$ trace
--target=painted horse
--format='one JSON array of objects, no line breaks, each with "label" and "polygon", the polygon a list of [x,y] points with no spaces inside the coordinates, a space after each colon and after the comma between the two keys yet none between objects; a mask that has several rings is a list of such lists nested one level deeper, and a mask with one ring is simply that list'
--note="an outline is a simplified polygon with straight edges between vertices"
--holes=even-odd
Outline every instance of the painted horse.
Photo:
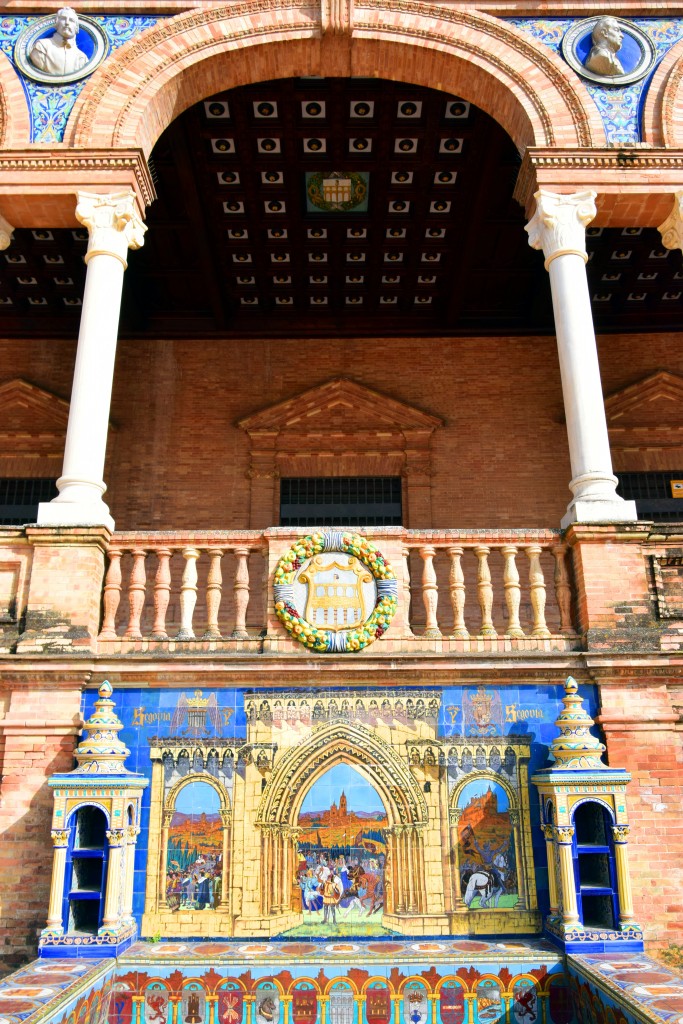
[{"label": "painted horse", "polygon": [[490,908],[492,898],[494,908],[498,906],[499,897],[505,893],[505,887],[497,871],[492,871],[484,869],[478,869],[472,873],[468,881],[466,891],[463,898],[465,905],[469,908],[476,897],[480,896],[480,909]]}]

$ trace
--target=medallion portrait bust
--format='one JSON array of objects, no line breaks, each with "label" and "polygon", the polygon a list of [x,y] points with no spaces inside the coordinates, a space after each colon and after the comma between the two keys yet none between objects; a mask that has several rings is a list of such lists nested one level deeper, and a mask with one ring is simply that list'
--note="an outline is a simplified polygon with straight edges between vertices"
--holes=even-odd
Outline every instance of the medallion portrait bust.
[{"label": "medallion portrait bust", "polygon": [[34,67],[49,75],[62,76],[72,74],[83,68],[88,61],[87,55],[79,49],[75,41],[79,31],[78,15],[72,8],[64,7],[57,12],[55,23],[55,31],[51,36],[39,39],[30,51],[29,60]]},{"label": "medallion portrait bust", "polygon": [[592,47],[584,65],[586,69],[597,75],[615,77],[625,74],[624,69],[616,54],[621,49],[623,41],[623,33],[616,19],[612,17],[605,16],[600,18],[595,24],[592,34]]}]

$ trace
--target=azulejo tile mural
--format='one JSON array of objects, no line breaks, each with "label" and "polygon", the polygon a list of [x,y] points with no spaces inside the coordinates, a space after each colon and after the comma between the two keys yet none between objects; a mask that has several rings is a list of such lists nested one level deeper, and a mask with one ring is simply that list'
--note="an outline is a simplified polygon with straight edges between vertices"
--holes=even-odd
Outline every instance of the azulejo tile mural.
[{"label": "azulejo tile mural", "polygon": [[574,1018],[560,953],[541,943],[526,947],[489,942],[434,942],[408,943],[381,941],[364,945],[348,942],[318,944],[300,942],[250,943],[245,946],[223,943],[176,944],[173,964],[165,963],[166,955],[155,956],[151,948],[140,943],[121,959],[110,1007],[109,1024],[133,1024],[138,1005],[148,1023],[163,1024],[170,1020],[202,1024],[206,1020],[228,1024],[314,1024],[321,1019],[333,1024],[475,1024],[508,1020],[520,1023],[545,1020],[548,1024],[572,1024]]},{"label": "azulejo tile mural", "polygon": [[[595,102],[601,115],[609,144],[633,145],[641,140],[641,116],[643,104],[656,66],[673,44],[683,37],[683,18],[634,18],[630,22],[645,34],[653,45],[657,55],[655,67],[645,78],[628,85],[606,85],[589,82],[583,83]],[[575,23],[573,18],[509,18],[511,23],[544,44],[560,56],[562,40]]]},{"label": "azulejo tile mural", "polygon": [[[144,936],[332,939],[362,937],[534,934],[540,931],[541,913],[548,905],[545,849],[536,794],[528,775],[545,764],[561,703],[562,687],[500,687],[284,689],[206,689],[198,684],[183,688],[116,690],[117,712],[124,726],[121,737],[130,751],[126,766],[151,780],[144,792],[136,854],[133,912]],[[89,716],[95,695],[88,694],[84,715]]]},{"label": "azulejo tile mural", "polygon": [[[79,94],[88,79],[56,85],[33,81],[18,73],[26,97],[31,119],[31,142],[61,142],[69,115]],[[106,35],[110,53],[147,28],[157,23],[159,16],[135,15],[122,17],[117,15],[97,15],[92,18],[102,29]],[[37,20],[39,16],[29,15],[8,15],[0,19],[0,49],[14,63],[15,48],[18,37]]]}]

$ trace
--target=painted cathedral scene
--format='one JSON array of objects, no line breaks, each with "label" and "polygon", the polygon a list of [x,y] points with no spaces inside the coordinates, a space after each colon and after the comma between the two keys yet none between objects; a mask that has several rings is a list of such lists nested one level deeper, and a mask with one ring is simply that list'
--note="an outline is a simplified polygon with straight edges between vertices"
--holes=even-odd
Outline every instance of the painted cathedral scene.
[{"label": "painted cathedral scene", "polygon": [[380,932],[384,905],[384,869],[386,861],[386,832],[388,817],[378,793],[354,768],[341,764],[330,769],[308,790],[298,817],[299,829],[297,879],[301,891],[304,922],[301,928],[308,934],[367,933]]}]

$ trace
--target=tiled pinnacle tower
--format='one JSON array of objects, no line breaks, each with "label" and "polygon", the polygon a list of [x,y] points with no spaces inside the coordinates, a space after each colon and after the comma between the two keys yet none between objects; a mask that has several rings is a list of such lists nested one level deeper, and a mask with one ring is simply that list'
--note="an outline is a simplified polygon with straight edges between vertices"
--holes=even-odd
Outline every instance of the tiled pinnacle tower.
[{"label": "tiled pinnacle tower", "polygon": [[105,680],[99,688],[93,713],[84,725],[85,735],[75,752],[77,765],[74,771],[52,775],[48,781],[55,794],[51,835],[54,847],[53,869],[47,926],[41,934],[40,951],[42,956],[87,955],[116,955],[133,941],[137,933],[132,906],[135,847],[138,834],[142,791],[149,784],[145,776],[128,771],[125,762],[130,752],[118,735],[123,726],[115,712],[111,684]]},{"label": "tiled pinnacle tower", "polygon": [[546,841],[550,896],[550,910],[545,922],[546,932],[568,950],[589,952],[616,949],[642,949],[642,931],[634,920],[627,854],[628,827],[625,794],[626,786],[631,777],[627,771],[606,765],[601,759],[606,747],[593,733],[594,721],[585,708],[575,679],[571,676],[566,679],[563,708],[555,723],[559,733],[549,747],[554,764],[531,777],[541,797],[542,828]]}]

